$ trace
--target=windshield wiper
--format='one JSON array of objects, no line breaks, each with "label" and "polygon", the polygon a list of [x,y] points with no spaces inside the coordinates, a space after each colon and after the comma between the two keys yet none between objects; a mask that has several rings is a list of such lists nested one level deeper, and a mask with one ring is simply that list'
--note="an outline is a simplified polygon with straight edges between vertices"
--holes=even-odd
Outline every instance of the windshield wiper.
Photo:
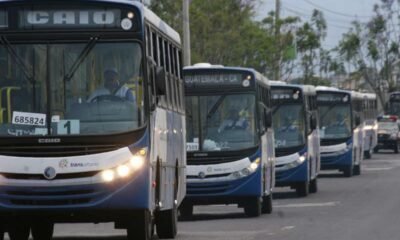
[{"label": "windshield wiper", "polygon": [[31,74],[30,75],[29,70],[21,57],[19,56],[18,55],[13,47],[5,36],[1,36],[0,39],[1,45],[2,43],[5,47],[7,51],[14,59],[17,63],[17,65],[21,68],[23,73],[28,80],[29,82],[33,84],[35,81],[33,74]]},{"label": "windshield wiper", "polygon": [[211,108],[209,112],[207,114],[207,119],[211,118],[215,113],[218,109],[219,107],[222,103],[226,96],[227,95],[223,95],[219,97],[216,102]]},{"label": "windshield wiper", "polygon": [[98,40],[98,37],[94,37],[89,40],[89,41],[78,57],[76,61],[73,64],[70,70],[64,77],[64,81],[70,81],[81,64],[89,54],[94,47]]}]

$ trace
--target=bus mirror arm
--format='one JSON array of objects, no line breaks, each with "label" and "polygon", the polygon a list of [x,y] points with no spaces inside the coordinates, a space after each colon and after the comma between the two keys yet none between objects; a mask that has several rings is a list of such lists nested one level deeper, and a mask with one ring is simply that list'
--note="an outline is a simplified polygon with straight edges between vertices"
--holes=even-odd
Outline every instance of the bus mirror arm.
[{"label": "bus mirror arm", "polygon": [[156,85],[157,95],[165,95],[166,93],[166,78],[165,69],[162,67],[157,67],[156,72]]}]

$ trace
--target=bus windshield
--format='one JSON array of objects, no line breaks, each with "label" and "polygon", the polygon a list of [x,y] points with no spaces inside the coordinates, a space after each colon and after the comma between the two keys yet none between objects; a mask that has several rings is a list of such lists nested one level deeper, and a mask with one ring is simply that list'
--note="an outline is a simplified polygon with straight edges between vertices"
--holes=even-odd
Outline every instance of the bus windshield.
[{"label": "bus windshield", "polygon": [[390,101],[390,111],[389,109],[390,114],[398,116],[400,116],[400,101]]},{"label": "bus windshield", "polygon": [[186,97],[187,129],[187,147],[188,151],[235,151],[256,146],[258,143],[257,133],[255,123],[255,98],[254,94],[234,94],[230,95],[196,96]]},{"label": "bus windshield", "polygon": [[283,148],[296,147],[305,144],[305,122],[304,107],[300,104],[286,104],[284,105],[277,105],[273,110],[273,122],[275,137],[275,148]]},{"label": "bus windshield", "polygon": [[140,44],[133,42],[103,43],[92,41],[85,43],[40,43],[14,44],[2,39],[2,45],[0,45],[0,114],[0,136],[63,135],[99,135],[131,131],[141,126],[144,121],[142,72],[141,68],[142,54]]},{"label": "bus windshield", "polygon": [[351,109],[350,104],[341,104],[334,103],[327,105],[320,105],[318,108],[320,116],[320,134],[322,139],[335,139],[346,138],[351,136]]}]

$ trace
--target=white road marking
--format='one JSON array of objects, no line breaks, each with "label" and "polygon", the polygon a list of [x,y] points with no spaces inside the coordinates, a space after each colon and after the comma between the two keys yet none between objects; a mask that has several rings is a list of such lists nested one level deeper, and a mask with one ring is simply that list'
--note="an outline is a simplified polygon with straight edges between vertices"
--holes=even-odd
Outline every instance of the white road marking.
[{"label": "white road marking", "polygon": [[394,168],[392,167],[374,167],[376,168],[370,167],[364,167],[363,170],[368,171],[379,171],[390,170]]},{"label": "white road marking", "polygon": [[276,205],[273,207],[280,208],[294,208],[311,207],[332,207],[336,206],[340,204],[340,202],[326,202],[324,203],[306,203],[290,204],[280,205]]},{"label": "white road marking", "polygon": [[294,229],[296,227],[294,226],[286,226],[281,228],[282,231]]}]

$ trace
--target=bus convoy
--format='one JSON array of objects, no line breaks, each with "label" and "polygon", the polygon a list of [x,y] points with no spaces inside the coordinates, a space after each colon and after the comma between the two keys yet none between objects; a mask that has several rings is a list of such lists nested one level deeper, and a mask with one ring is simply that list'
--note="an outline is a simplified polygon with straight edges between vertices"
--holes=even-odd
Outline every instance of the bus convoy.
[{"label": "bus convoy", "polygon": [[[116,229],[126,229],[127,239],[149,240],[156,231],[159,239],[174,238],[177,233],[177,218],[191,218],[195,205],[224,204],[237,204],[249,218],[272,212],[272,195],[275,187],[291,187],[301,198],[318,191],[318,177],[320,170],[335,169],[343,172],[346,177],[361,174],[363,158],[371,158],[371,154],[383,147],[378,131],[389,130],[388,137],[397,143],[392,148],[397,152],[400,137],[397,116],[377,118],[377,95],[327,87],[290,84],[269,80],[253,69],[206,64],[198,64],[183,68],[180,35],[139,1],[112,0],[28,1],[5,0],[0,2],[0,238],[7,232],[11,240],[28,240],[31,234],[34,240],[51,240],[56,223],[90,223],[113,222]],[[388,104],[388,113],[400,115],[400,93],[393,93]]]}]

